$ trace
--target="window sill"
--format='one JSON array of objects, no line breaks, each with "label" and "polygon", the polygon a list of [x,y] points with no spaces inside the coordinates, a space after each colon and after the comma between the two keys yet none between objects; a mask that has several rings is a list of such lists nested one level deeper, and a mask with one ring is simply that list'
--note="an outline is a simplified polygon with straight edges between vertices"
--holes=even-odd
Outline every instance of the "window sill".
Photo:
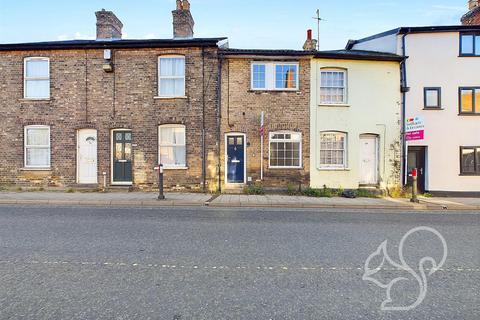
[{"label": "window sill", "polygon": [[52,100],[49,98],[22,98],[18,100],[21,102],[49,102]]},{"label": "window sill", "polygon": [[445,110],[444,108],[440,107],[424,107],[423,110]]},{"label": "window sill", "polygon": [[189,168],[190,167],[185,167],[187,166],[183,167],[179,166],[180,167],[165,167],[164,165],[163,170],[188,170]]},{"label": "window sill", "polygon": [[480,113],[459,113],[458,116],[480,116]]},{"label": "window sill", "polygon": [[460,173],[459,176],[464,176],[469,177],[467,176],[476,177],[480,177],[480,173]]},{"label": "window sill", "polygon": [[317,106],[322,107],[338,107],[347,108],[351,106],[348,104],[329,104],[321,103]]},{"label": "window sill", "polygon": [[154,99],[157,100],[165,100],[182,99],[188,99],[187,96],[155,96]]},{"label": "window sill", "polygon": [[317,168],[317,170],[322,171],[351,171],[351,169],[349,168],[324,168],[321,167]]},{"label": "window sill", "polygon": [[269,166],[268,169],[271,170],[302,170],[305,168],[301,167],[275,167]]},{"label": "window sill", "polygon": [[43,168],[39,167],[38,168],[34,167],[25,167],[20,169],[22,171],[52,171],[52,169],[48,167]]},{"label": "window sill", "polygon": [[299,89],[251,89],[247,92],[254,93],[293,93],[301,93]]},{"label": "window sill", "polygon": [[470,54],[461,54],[457,56],[460,58],[480,58],[480,55]]}]

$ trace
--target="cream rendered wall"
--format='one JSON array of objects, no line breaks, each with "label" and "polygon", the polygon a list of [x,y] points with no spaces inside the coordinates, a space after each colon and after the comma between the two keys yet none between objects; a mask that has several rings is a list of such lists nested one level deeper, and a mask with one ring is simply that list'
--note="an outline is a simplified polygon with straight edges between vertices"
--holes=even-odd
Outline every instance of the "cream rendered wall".
[{"label": "cream rendered wall", "polygon": [[[453,32],[445,33],[431,33],[409,34],[406,39],[407,71],[407,79],[410,90],[407,94],[406,100],[407,106],[406,117],[421,116],[425,119],[425,140],[418,142],[412,142],[407,145],[427,146],[428,150],[426,189],[432,191],[480,192],[480,176],[460,176],[460,146],[480,146],[480,116],[459,116],[459,106],[458,89],[462,86],[480,86],[480,57],[459,57],[459,32]],[[442,104],[443,110],[423,110],[423,87],[442,87]]]},{"label": "cream rendered wall", "polygon": [[[396,186],[400,184],[399,170],[400,156],[400,150],[392,151],[391,146],[400,144],[400,118],[401,114],[400,77],[400,68],[398,62],[363,61],[355,60],[312,59],[311,66],[311,162],[310,178],[312,187],[319,188],[326,186],[332,188],[358,188],[360,174],[359,170],[360,160],[359,154],[360,146],[360,135],[369,133],[379,135],[379,176],[380,186],[383,190],[388,186]],[[320,143],[319,138],[321,131],[339,131],[347,133],[347,156],[348,170],[322,170],[319,166]],[[348,101],[346,106],[327,106],[319,105],[319,96],[320,72],[321,68],[343,68],[347,70],[347,89]]]}]

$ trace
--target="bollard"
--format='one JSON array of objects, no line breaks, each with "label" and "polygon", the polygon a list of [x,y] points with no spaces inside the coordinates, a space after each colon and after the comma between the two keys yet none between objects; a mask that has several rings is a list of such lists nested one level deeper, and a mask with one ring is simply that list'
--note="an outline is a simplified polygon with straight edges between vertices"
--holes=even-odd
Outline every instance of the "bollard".
[{"label": "bollard", "polygon": [[416,168],[415,167],[412,171],[411,175],[412,177],[412,197],[410,201],[413,203],[419,203],[418,197],[417,195],[418,191],[418,187],[417,183],[418,179],[418,172]]},{"label": "bollard", "polygon": [[163,181],[163,164],[160,164],[159,167],[155,167],[155,170],[158,170],[159,173],[158,180],[159,191],[158,200],[165,200]]},{"label": "bollard", "polygon": [[101,173],[103,174],[103,192],[107,192],[107,173],[105,172]]}]

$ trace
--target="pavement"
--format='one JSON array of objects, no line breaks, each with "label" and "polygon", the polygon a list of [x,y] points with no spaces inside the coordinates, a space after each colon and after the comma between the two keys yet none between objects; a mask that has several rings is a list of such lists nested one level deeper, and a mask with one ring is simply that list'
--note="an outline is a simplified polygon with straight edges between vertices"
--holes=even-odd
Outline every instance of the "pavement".
[{"label": "pavement", "polygon": [[480,198],[428,198],[420,197],[420,204],[413,204],[407,199],[381,198],[362,198],[350,199],[338,197],[328,198],[318,198],[299,196],[277,195],[238,195],[224,194],[217,196],[199,193],[166,193],[166,199],[158,202],[156,193],[138,192],[91,193],[35,192],[0,192],[0,204],[40,204],[63,205],[98,205],[102,206],[111,205],[136,206],[200,206],[223,207],[278,207],[301,208],[341,208],[364,209],[403,209],[426,210],[480,210]]},{"label": "pavement", "polygon": [[[14,205],[0,205],[0,319],[157,319],[176,320],[301,319],[305,320],[338,319],[447,319],[478,320],[480,316],[480,215],[465,212],[446,215],[428,211],[419,214],[411,210],[392,215],[388,210],[177,207],[121,207]],[[426,296],[420,305],[409,311],[383,311],[379,308],[386,297],[386,290],[369,281],[362,280],[366,260],[387,239],[386,251],[393,260],[398,261],[399,242],[408,231],[417,226],[427,226],[437,229],[445,239],[448,249],[447,259],[437,272],[430,274],[431,266],[427,261]],[[430,233],[418,233],[405,242],[403,253],[414,274],[419,275],[418,265],[422,257],[429,256],[439,263],[444,252],[441,241]],[[419,295],[419,283],[413,279],[411,274],[380,259],[375,276],[384,279],[410,278],[396,285],[391,290],[393,301],[398,306],[410,304]],[[373,260],[369,267],[377,266]]]}]

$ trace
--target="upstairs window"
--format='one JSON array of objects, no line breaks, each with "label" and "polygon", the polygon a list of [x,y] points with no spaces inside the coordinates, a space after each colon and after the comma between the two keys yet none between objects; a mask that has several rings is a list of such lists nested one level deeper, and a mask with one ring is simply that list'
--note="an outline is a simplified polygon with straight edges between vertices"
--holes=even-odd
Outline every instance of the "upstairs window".
[{"label": "upstairs window", "polygon": [[460,55],[463,56],[480,56],[480,33],[462,33],[460,36]]},{"label": "upstairs window", "polygon": [[436,88],[429,87],[431,88],[424,88],[424,108],[427,109],[436,109],[434,108],[440,109],[441,107],[441,88]]},{"label": "upstairs window", "polygon": [[274,62],[256,62],[251,64],[251,90],[258,90],[284,91],[293,90],[298,90],[299,86],[298,72],[299,68],[298,63]]},{"label": "upstairs window", "polygon": [[466,175],[480,175],[480,147],[460,147],[461,164],[460,166],[461,170],[461,174]]},{"label": "upstairs window", "polygon": [[179,168],[186,167],[186,147],[185,126],[181,125],[160,125],[159,128],[159,162],[166,168]]},{"label": "upstairs window", "polygon": [[270,150],[269,164],[270,168],[301,168],[301,139],[302,141],[301,133],[293,132],[272,132],[269,134]]},{"label": "upstairs window", "polygon": [[320,132],[320,168],[325,169],[345,169],[347,166],[346,147],[346,143],[347,137],[346,133],[338,132]]},{"label": "upstairs window", "polygon": [[47,126],[28,126],[24,128],[24,164],[26,168],[50,168],[50,128]]},{"label": "upstairs window", "polygon": [[159,97],[169,98],[184,97],[185,95],[185,57],[181,56],[165,56],[159,58],[158,68],[159,67],[158,73],[159,75],[159,91],[158,93]]},{"label": "upstairs window", "polygon": [[320,103],[332,105],[345,104],[347,103],[347,74],[346,70],[338,69],[322,69],[321,73],[320,88]]},{"label": "upstairs window", "polygon": [[29,99],[50,99],[50,83],[49,58],[41,58],[33,57],[31,58],[26,58],[24,61],[24,98]]},{"label": "upstairs window", "polygon": [[480,114],[480,87],[463,87],[459,89],[459,110],[460,114]]}]

